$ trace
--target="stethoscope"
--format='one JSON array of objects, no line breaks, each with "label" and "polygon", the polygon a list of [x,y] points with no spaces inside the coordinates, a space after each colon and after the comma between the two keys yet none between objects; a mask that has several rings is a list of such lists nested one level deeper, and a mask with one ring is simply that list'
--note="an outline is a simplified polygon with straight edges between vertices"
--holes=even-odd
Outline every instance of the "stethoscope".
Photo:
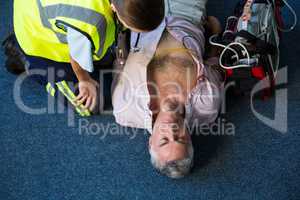
[{"label": "stethoscope", "polygon": [[138,33],[135,43],[135,44],[132,48],[131,46],[130,52],[135,53],[139,52],[141,49],[139,46],[140,39],[141,33]]},{"label": "stethoscope", "polygon": [[[117,14],[114,14],[115,24],[116,28],[115,35],[116,41],[117,41],[119,33],[122,33],[120,32],[124,31],[124,26],[120,21],[116,15]],[[130,52],[135,53],[140,52],[141,48],[140,46],[139,48],[140,37],[141,39],[141,33],[137,33],[136,41],[135,42],[134,46],[130,48]],[[117,43],[116,46],[118,45]]]}]

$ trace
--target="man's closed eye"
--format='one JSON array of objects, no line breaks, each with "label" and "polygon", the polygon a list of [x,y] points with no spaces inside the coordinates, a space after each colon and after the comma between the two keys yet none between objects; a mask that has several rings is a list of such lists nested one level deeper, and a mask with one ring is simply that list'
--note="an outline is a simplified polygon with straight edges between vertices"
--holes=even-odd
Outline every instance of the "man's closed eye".
[{"label": "man's closed eye", "polygon": [[159,146],[161,147],[165,145],[169,142],[168,138],[165,137],[160,140],[160,145]]},{"label": "man's closed eye", "polygon": [[180,138],[175,141],[181,144],[187,144],[186,140],[181,138]]}]

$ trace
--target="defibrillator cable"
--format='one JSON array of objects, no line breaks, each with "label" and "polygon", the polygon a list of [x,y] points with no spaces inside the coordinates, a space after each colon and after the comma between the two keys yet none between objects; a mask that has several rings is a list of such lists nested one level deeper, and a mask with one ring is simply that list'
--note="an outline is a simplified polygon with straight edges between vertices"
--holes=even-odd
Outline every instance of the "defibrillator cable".
[{"label": "defibrillator cable", "polygon": [[[219,36],[217,35],[219,34],[214,34],[216,35],[212,35],[209,39],[209,42],[211,45],[220,47],[224,49],[228,47],[229,46],[226,46],[220,43],[213,42],[213,39]],[[239,57],[237,51],[230,47],[227,49],[231,51],[235,54],[234,57],[236,57],[238,59]]]},{"label": "defibrillator cable", "polygon": [[[246,68],[251,67],[250,62],[250,56],[248,51],[246,47],[242,44],[238,42],[233,42],[231,43],[227,46],[226,47],[222,52],[219,59],[219,65],[223,68],[227,70],[228,69],[229,69]],[[230,67],[223,65],[222,60],[223,57],[226,51],[231,49],[231,46],[235,46],[233,45],[237,45],[241,47],[244,51],[247,57],[247,61],[248,61],[246,65],[244,64],[232,66]],[[240,60],[238,56],[238,61]]]},{"label": "defibrillator cable", "polygon": [[[209,43],[214,46],[218,46],[219,47],[224,48],[224,49],[221,54],[219,60],[219,64],[222,68],[227,69],[231,69],[242,68],[251,67],[250,62],[250,56],[248,51],[246,47],[242,44],[238,42],[233,42],[226,46],[222,44],[214,42],[213,41],[214,38],[218,36],[219,35],[214,35],[209,38]],[[223,65],[222,61],[223,59],[223,57],[226,51],[230,50],[231,51],[235,54],[232,58],[236,58],[238,62],[240,60],[238,52],[234,49],[231,47],[235,45],[235,46],[237,45],[241,47],[244,51],[242,51],[246,54],[247,58],[246,58],[248,62],[247,61],[247,65],[244,64],[232,66],[230,67]]]},{"label": "defibrillator cable", "polygon": [[285,0],[282,0],[282,1],[287,7],[291,12],[294,18],[294,22],[292,26],[287,29],[281,28],[283,27],[278,26],[278,29],[282,32],[290,32],[294,30],[298,22],[298,18],[296,13],[292,6]]}]

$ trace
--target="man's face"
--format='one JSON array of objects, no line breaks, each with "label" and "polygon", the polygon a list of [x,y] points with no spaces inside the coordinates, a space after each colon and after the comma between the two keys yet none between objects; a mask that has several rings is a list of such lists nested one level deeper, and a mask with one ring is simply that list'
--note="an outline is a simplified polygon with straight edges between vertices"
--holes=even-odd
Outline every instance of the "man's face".
[{"label": "man's face", "polygon": [[179,160],[186,158],[188,151],[188,146],[191,141],[190,135],[189,135],[187,130],[184,125],[184,118],[180,115],[173,113],[169,112],[165,113],[160,112],[157,117],[154,126],[153,132],[149,140],[149,146],[156,154],[160,163],[163,164],[170,161]]}]

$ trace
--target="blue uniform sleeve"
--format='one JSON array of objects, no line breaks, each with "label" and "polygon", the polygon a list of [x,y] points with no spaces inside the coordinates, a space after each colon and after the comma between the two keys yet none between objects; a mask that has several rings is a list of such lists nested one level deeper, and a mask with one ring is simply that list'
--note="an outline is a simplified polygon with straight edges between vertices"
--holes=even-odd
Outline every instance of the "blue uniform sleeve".
[{"label": "blue uniform sleeve", "polygon": [[89,39],[84,35],[78,31],[73,29],[74,28],[67,27],[67,38],[68,44],[70,51],[70,55],[81,67],[83,69],[89,72],[93,72],[94,70],[92,52],[92,45]]}]

